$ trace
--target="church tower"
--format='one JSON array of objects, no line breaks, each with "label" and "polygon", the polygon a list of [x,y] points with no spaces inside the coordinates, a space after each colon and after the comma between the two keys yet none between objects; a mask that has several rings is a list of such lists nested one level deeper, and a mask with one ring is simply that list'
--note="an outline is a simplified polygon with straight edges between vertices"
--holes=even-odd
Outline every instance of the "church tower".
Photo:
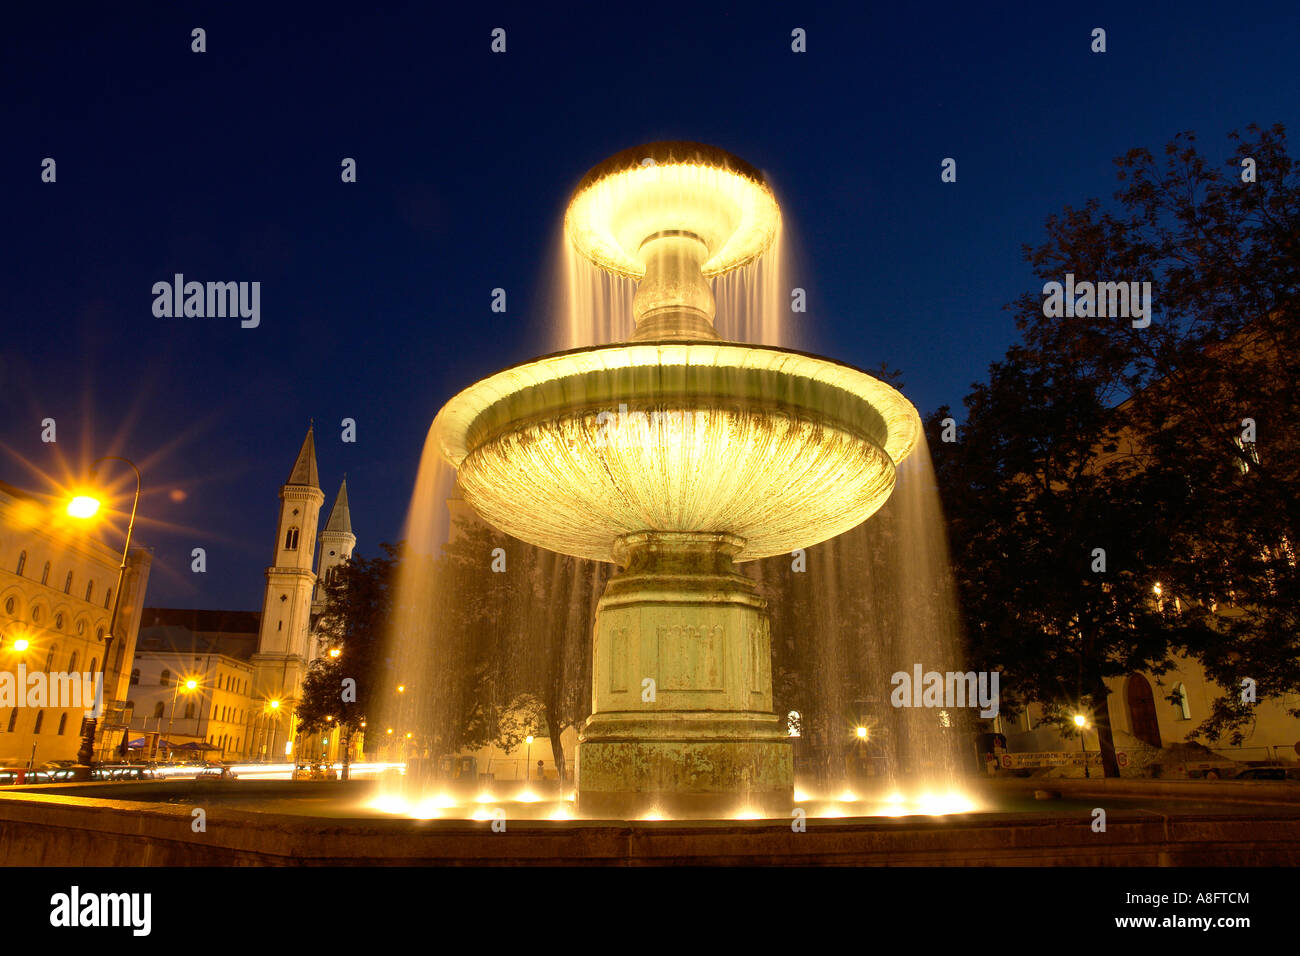
[{"label": "church tower", "polygon": [[325,526],[320,535],[320,553],[317,568],[317,583],[313,600],[313,617],[325,608],[325,585],[329,582],[332,569],[350,559],[356,543],[356,537],[352,530],[345,475]]},{"label": "church tower", "polygon": [[336,568],[350,559],[356,544],[356,537],[352,530],[345,476],[320,538],[319,557],[317,565],[317,576],[311,608],[312,634],[310,659],[322,655],[326,649],[320,646],[316,625],[326,606],[326,588]]},{"label": "church tower", "polygon": [[266,569],[266,584],[257,651],[253,658],[255,695],[268,700],[278,700],[287,705],[283,711],[292,714],[310,659],[311,605],[316,578],[313,572],[317,528],[324,495],[319,486],[313,431],[310,426],[290,475],[280,491],[281,502],[272,564]]}]

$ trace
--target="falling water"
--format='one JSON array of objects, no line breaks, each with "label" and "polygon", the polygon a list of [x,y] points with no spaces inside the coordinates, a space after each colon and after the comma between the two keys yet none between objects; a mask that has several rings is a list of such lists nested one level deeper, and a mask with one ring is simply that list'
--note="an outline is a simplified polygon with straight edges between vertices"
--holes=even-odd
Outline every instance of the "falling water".
[{"label": "falling water", "polygon": [[802,738],[796,742],[802,784],[811,791],[833,792],[862,782],[881,791],[942,795],[960,788],[960,768],[973,762],[966,754],[970,718],[968,710],[893,706],[893,674],[905,673],[910,681],[918,664],[924,672],[962,671],[961,632],[942,516],[928,449],[923,441],[899,468],[895,493],[874,517],[848,532],[807,550],[806,571],[798,572],[791,556],[757,562],[755,573],[770,601],[776,666],[802,673],[803,679],[783,695],[802,718]]},{"label": "falling water", "polygon": [[[556,351],[628,341],[635,331],[632,304],[638,281],[608,273],[580,255],[564,237],[561,228],[559,241],[562,247],[553,290],[556,335],[554,340]],[[755,262],[710,280],[717,307],[715,327],[723,340],[796,349],[800,340],[790,319],[787,257],[782,239],[782,230],[779,225],[768,252]]]}]

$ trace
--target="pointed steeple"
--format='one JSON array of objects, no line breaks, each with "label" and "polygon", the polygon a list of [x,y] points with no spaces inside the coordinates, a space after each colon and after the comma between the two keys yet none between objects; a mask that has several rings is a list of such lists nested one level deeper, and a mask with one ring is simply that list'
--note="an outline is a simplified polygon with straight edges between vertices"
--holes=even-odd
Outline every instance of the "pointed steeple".
[{"label": "pointed steeple", "polygon": [[334,504],[327,521],[324,532],[339,532],[352,534],[350,519],[350,512],[347,494],[346,477],[344,477]]},{"label": "pointed steeple", "polygon": [[319,488],[319,483],[314,443],[313,426],[309,425],[309,428],[291,473],[286,483],[288,485],[299,485]]}]

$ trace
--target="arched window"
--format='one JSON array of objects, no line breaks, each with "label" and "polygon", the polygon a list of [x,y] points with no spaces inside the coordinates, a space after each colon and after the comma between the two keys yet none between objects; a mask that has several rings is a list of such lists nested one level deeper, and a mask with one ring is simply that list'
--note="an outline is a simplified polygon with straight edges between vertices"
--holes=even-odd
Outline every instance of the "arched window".
[{"label": "arched window", "polygon": [[73,650],[68,667],[68,672],[75,672],[79,656],[77,651]]},{"label": "arched window", "polygon": [[27,553],[25,550],[20,552],[17,564],[16,571],[17,575],[21,576],[23,575],[27,558]]},{"label": "arched window", "polygon": [[159,701],[155,705],[153,716],[155,718],[160,718],[163,716],[164,708],[163,702]]},{"label": "arched window", "polygon": [[33,731],[34,734],[40,734],[42,729],[43,724],[44,710],[38,710]]},{"label": "arched window", "polygon": [[1181,719],[1187,720],[1191,719],[1189,696],[1185,684],[1179,682],[1173,689],[1173,695],[1175,699],[1175,706],[1178,710]]},{"label": "arched window", "polygon": [[130,686],[135,686],[139,684],[140,680],[140,669],[137,668],[132,671],[130,679]]},{"label": "arched window", "polygon": [[166,686],[169,682],[171,674],[170,669],[165,669],[161,672],[160,679],[160,686]]},{"label": "arched window", "polygon": [[93,674],[97,672],[97,667],[98,663],[97,658],[92,658],[90,664],[89,669],[89,673]]},{"label": "arched window", "polygon": [[107,609],[109,608],[113,593],[113,589],[109,587],[106,592],[104,604],[104,608]]},{"label": "arched window", "polygon": [[70,594],[73,578],[73,572],[69,571],[65,579],[65,594]]},{"label": "arched window", "polygon": [[43,585],[47,585],[51,568],[51,564],[47,561],[44,565],[42,574],[41,583]]},{"label": "arched window", "polygon": [[67,720],[67,713],[65,712],[60,715],[57,733],[62,736],[65,732]]},{"label": "arched window", "polygon": [[7,598],[4,605],[6,614],[13,615],[16,604],[14,597]]},{"label": "arched window", "polygon": [[90,580],[87,585],[85,595],[85,601],[89,603],[92,599],[93,593],[93,580]]},{"label": "arched window", "polygon": [[191,719],[194,717],[195,705],[193,701],[187,702],[184,715],[185,719]]},{"label": "arched window", "polygon": [[296,527],[291,527],[286,531],[285,550],[297,550],[299,539],[299,529]]},{"label": "arched window", "polygon": [[47,674],[52,670],[54,657],[57,650],[57,644],[56,646],[51,647],[47,654],[44,669]]},{"label": "arched window", "polygon": [[787,716],[787,735],[790,737],[797,737],[801,736],[801,730],[802,718],[800,712],[791,710]]}]

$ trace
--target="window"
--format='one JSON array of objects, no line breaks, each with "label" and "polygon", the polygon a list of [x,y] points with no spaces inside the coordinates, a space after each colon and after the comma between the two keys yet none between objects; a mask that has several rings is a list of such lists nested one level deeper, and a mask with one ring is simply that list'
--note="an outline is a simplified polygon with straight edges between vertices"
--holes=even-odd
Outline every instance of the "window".
[{"label": "window", "polygon": [[107,589],[104,604],[104,608],[107,609],[109,608],[113,593],[113,589],[111,587]]},{"label": "window", "polygon": [[74,650],[71,656],[68,668],[68,672],[75,672],[78,659],[78,652]]},{"label": "window", "polygon": [[16,574],[20,576],[23,575],[27,558],[27,553],[25,550],[20,553],[16,568]]},{"label": "window", "polygon": [[63,628],[64,620],[64,615],[60,612],[55,615],[54,626],[55,624],[55,629],[60,630]]},{"label": "window", "polygon": [[1173,688],[1173,695],[1175,699],[1175,706],[1178,710],[1180,715],[1180,719],[1188,720],[1191,719],[1189,696],[1185,684],[1180,682]]},{"label": "window", "polygon": [[65,732],[67,720],[67,713],[65,712],[60,715],[57,733],[62,736]]},{"label": "window", "polygon": [[51,568],[51,564],[47,561],[44,565],[42,574],[41,583],[43,585],[47,585]]},{"label": "window", "polygon": [[44,710],[38,710],[33,731],[34,734],[40,734],[42,729],[43,724]]},{"label": "window", "polygon": [[193,701],[189,701],[186,705],[184,716],[186,720],[194,718],[195,705]]},{"label": "window", "polygon": [[299,536],[299,529],[296,527],[291,527],[286,531],[285,550],[296,550],[298,546]]},{"label": "window", "polygon": [[140,681],[140,669],[138,668],[132,670],[130,680],[130,686],[137,686]]},{"label": "window", "polygon": [[65,579],[65,594],[70,594],[73,578],[73,572],[69,571]]},{"label": "window", "polygon": [[159,701],[155,705],[153,716],[159,719],[163,716],[164,708],[163,702]]},{"label": "window", "polygon": [[93,580],[87,583],[84,601],[89,602],[92,600],[93,592]]},{"label": "window", "polygon": [[11,596],[5,601],[5,613],[9,615],[13,614],[15,606],[15,599]]},{"label": "window", "polygon": [[57,650],[57,644],[48,651],[44,667],[44,669],[47,674],[52,670],[54,657]]},{"label": "window", "polygon": [[93,674],[97,672],[97,667],[98,663],[97,658],[92,658],[90,664],[89,668],[89,672]]},{"label": "window", "polygon": [[160,681],[160,686],[165,686],[170,682],[171,673],[169,669],[165,669],[161,672]]}]

